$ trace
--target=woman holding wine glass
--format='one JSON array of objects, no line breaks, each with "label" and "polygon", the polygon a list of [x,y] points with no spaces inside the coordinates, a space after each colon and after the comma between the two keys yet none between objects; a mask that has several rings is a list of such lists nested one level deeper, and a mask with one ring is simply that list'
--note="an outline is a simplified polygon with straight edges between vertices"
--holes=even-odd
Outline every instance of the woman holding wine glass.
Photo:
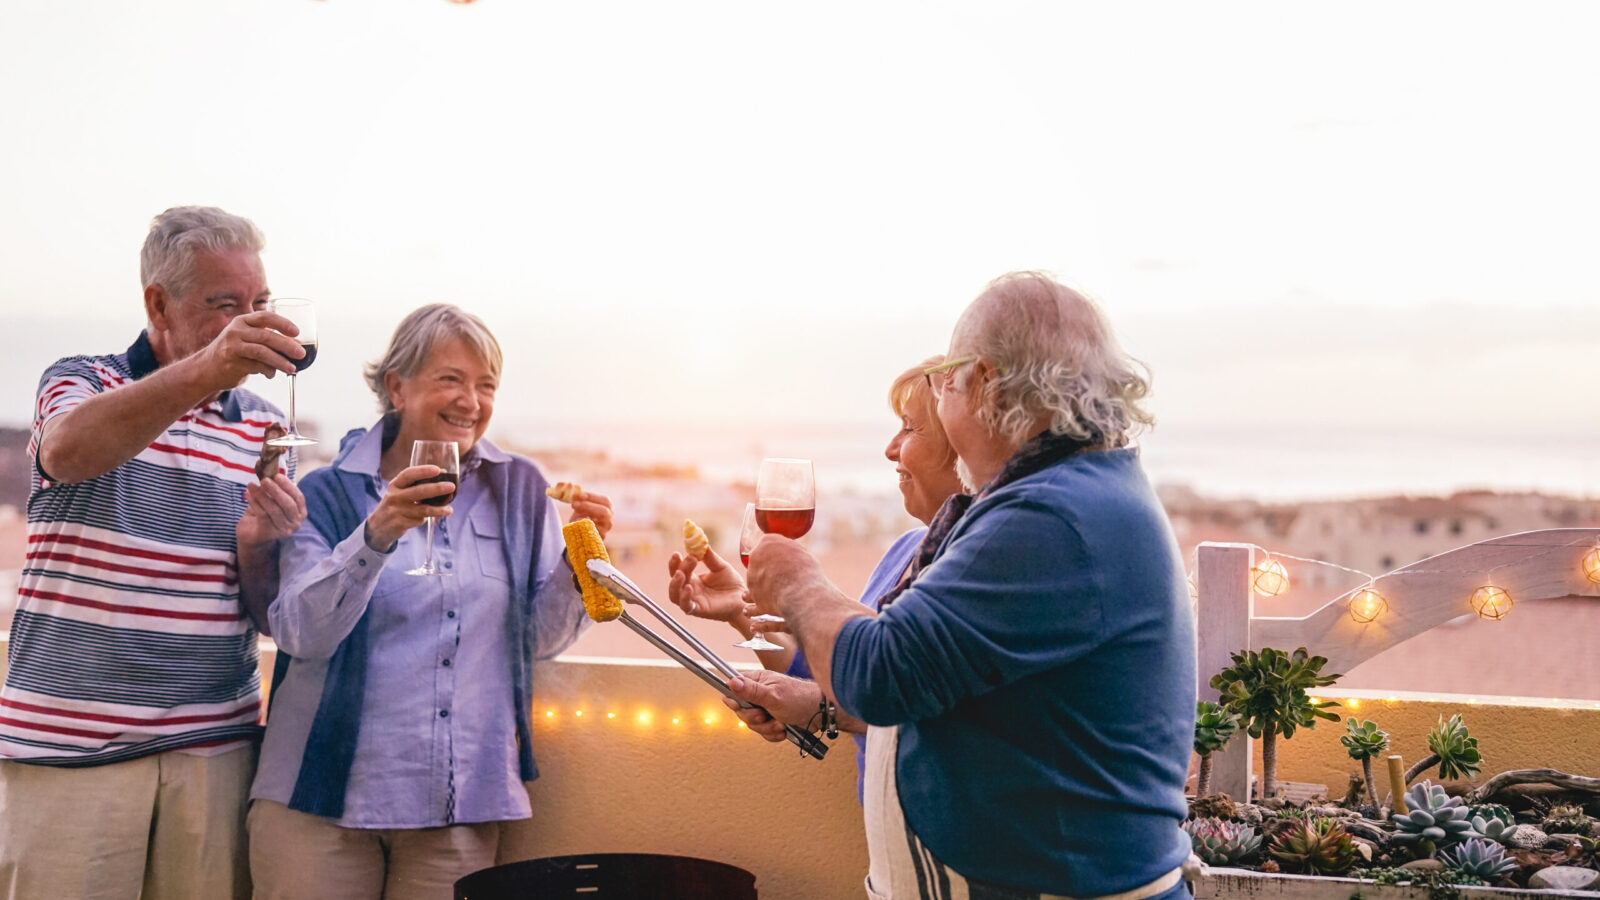
[{"label": "woman holding wine glass", "polygon": [[[544,492],[547,482],[532,461],[501,450],[482,437],[493,413],[502,359],[500,346],[480,320],[451,305],[433,304],[411,313],[398,327],[383,358],[366,373],[384,413],[376,425],[347,434],[333,463],[302,480],[308,519],[281,550],[281,588],[268,613],[279,648],[270,709],[248,820],[252,877],[261,900],[310,896],[393,898],[449,896],[453,880],[494,863],[500,823],[532,815],[524,783],[536,778],[529,720],[532,663],[567,648],[588,622],[564,556],[559,508]],[[611,526],[610,501],[586,492],[572,501],[572,518],[592,517],[603,535]]]},{"label": "woman holding wine glass", "polygon": [[[944,361],[939,354],[901,373],[890,386],[889,403],[900,424],[883,453],[894,464],[906,512],[925,524],[900,535],[874,569],[859,600],[871,607],[900,580],[929,523],[949,496],[961,491],[954,454],[934,409],[936,402],[923,371]],[[725,621],[747,639],[756,638],[765,626],[745,614],[744,576],[713,550],[707,551],[700,573],[695,558],[676,552],[669,560],[669,598],[690,615]],[[772,689],[769,709],[781,720],[804,726],[817,710],[821,695],[803,655],[790,648],[756,654],[767,671],[748,676]],[[804,519],[808,529],[814,509],[814,491],[810,488],[809,461],[767,460],[758,479],[758,502],[748,509],[753,520],[766,499],[769,531],[772,523]],[[762,531],[745,528],[740,555],[747,556],[746,539],[752,548]],[[843,720],[840,727],[856,732],[859,763],[863,726]],[[768,722],[781,730],[782,721]],[[789,508],[797,512],[773,514]]]}]

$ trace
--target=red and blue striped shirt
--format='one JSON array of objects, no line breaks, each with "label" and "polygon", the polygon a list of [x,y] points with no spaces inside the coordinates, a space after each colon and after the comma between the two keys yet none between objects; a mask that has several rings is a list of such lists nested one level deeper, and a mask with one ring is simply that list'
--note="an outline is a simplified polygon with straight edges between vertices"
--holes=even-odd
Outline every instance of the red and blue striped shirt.
[{"label": "red and blue striped shirt", "polygon": [[28,504],[27,549],[10,640],[9,670],[0,697],[0,758],[69,767],[106,764],[173,749],[215,753],[259,736],[260,698],[257,633],[240,599],[235,526],[245,508],[244,487],[252,482],[266,427],[284,419],[274,407],[251,393],[236,389],[184,415],[134,458],[103,476],[72,484],[53,482],[37,463],[38,443],[45,423],[89,398],[137,380],[158,367],[145,334],[122,355],[64,358],[46,370],[39,385],[29,451],[35,460]]}]

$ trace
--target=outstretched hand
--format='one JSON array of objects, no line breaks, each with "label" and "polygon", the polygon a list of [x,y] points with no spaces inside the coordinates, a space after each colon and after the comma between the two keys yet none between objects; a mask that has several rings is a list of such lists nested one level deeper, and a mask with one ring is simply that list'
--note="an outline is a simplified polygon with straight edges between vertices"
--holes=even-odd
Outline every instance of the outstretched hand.
[{"label": "outstretched hand", "polygon": [[[699,561],[684,553],[674,553],[667,562],[670,578],[668,586],[669,599],[686,613],[702,618],[731,622],[743,617],[745,606],[743,595],[746,587],[744,577],[715,551],[708,549],[704,561]],[[703,562],[704,570],[697,572]]]},{"label": "outstretched hand", "polygon": [[608,496],[589,491],[582,491],[570,501],[571,511],[568,522],[586,519],[593,521],[600,537],[604,539],[613,526],[613,511],[612,504]]}]

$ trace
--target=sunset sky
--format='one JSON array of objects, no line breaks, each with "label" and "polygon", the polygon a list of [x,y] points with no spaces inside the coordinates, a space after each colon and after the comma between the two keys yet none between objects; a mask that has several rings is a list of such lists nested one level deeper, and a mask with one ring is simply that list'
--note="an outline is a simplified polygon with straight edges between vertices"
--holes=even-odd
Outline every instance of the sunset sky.
[{"label": "sunset sky", "polygon": [[[0,5],[0,322],[12,340],[0,363],[0,423],[25,423],[39,371],[60,355],[120,351],[142,326],[136,256],[151,216],[172,204],[209,203],[252,217],[268,233],[267,275],[275,293],[316,298],[324,320],[319,364],[302,378],[301,412],[340,430],[371,418],[356,373],[409,308],[445,299],[484,315],[509,352],[497,426],[518,431],[574,421],[868,424],[885,420],[883,392],[894,373],[945,346],[954,318],[989,278],[1013,268],[1048,268],[1100,297],[1128,347],[1153,368],[1160,428],[1149,439],[1236,441],[1272,471],[1308,443],[1356,446],[1374,489],[1472,484],[1600,493],[1600,469],[1578,461],[1595,442],[1600,289],[1592,270],[1600,240],[1600,55],[1592,50],[1600,8],[1582,4],[1478,4],[654,3],[547,4],[510,0],[168,0],[11,3]],[[1454,467],[1444,480],[1424,478],[1432,452]]]}]

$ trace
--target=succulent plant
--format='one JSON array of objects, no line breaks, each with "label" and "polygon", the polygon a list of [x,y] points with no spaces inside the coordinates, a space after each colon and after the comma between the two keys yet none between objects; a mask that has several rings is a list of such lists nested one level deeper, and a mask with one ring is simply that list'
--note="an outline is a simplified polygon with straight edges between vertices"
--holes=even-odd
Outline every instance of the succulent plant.
[{"label": "succulent plant", "polygon": [[1518,869],[1518,862],[1509,857],[1501,846],[1493,841],[1481,839],[1469,839],[1441,853],[1439,859],[1449,869],[1481,879],[1489,884]]},{"label": "succulent plant", "polygon": [[1276,791],[1276,737],[1291,738],[1298,727],[1313,728],[1317,719],[1339,721],[1339,716],[1326,708],[1339,705],[1331,700],[1313,701],[1307,694],[1308,689],[1330,685],[1341,676],[1320,673],[1328,658],[1310,655],[1304,646],[1290,653],[1271,648],[1231,653],[1232,664],[1211,679],[1210,686],[1219,691],[1221,704],[1239,715],[1248,734],[1262,741],[1261,797],[1272,798]]},{"label": "succulent plant", "polygon": [[1259,852],[1262,838],[1255,834],[1254,828],[1213,818],[1203,818],[1186,821],[1182,826],[1191,839],[1194,851],[1207,865],[1220,866],[1236,866]]},{"label": "succulent plant", "polygon": [[1378,801],[1373,772],[1373,760],[1387,748],[1389,743],[1389,734],[1379,729],[1374,721],[1370,720],[1363,722],[1353,717],[1346,721],[1346,734],[1339,739],[1352,758],[1361,762],[1369,800],[1373,806],[1378,806]]},{"label": "succulent plant", "polygon": [[1408,785],[1424,772],[1436,764],[1439,768],[1439,776],[1444,779],[1475,778],[1479,772],[1482,760],[1477,739],[1469,735],[1461,714],[1455,714],[1447,720],[1441,716],[1438,723],[1428,736],[1427,743],[1430,754],[1419,761],[1406,772],[1405,780]]},{"label": "succulent plant", "polygon": [[1405,814],[1396,813],[1391,820],[1396,829],[1393,842],[1415,846],[1420,856],[1432,857],[1437,850],[1467,839],[1482,837],[1474,828],[1468,817],[1469,811],[1461,797],[1450,797],[1443,787],[1426,780],[1406,792],[1405,798],[1410,811]]},{"label": "succulent plant", "polygon": [[1508,844],[1510,832],[1517,826],[1513,818],[1503,819],[1497,816],[1486,818],[1481,815],[1471,815],[1469,819],[1472,825],[1472,829],[1491,841],[1501,844]]},{"label": "succulent plant", "polygon": [[1308,874],[1339,875],[1349,870],[1359,857],[1351,837],[1336,820],[1329,818],[1310,818],[1295,823],[1279,834],[1270,853],[1289,871]]},{"label": "succulent plant", "polygon": [[1515,823],[1515,816],[1506,805],[1494,803],[1470,805],[1471,817],[1480,817],[1486,820],[1497,818],[1509,823]]},{"label": "succulent plant", "polygon": [[1592,836],[1594,832],[1593,822],[1578,805],[1562,805],[1552,806],[1539,827],[1548,834],[1571,834],[1583,836]]},{"label": "succulent plant", "polygon": [[1237,732],[1242,720],[1238,713],[1221,705],[1207,701],[1197,701],[1196,722],[1193,743],[1193,748],[1200,760],[1196,791],[1197,798],[1210,794],[1210,786],[1212,766],[1211,754],[1224,748]]}]

